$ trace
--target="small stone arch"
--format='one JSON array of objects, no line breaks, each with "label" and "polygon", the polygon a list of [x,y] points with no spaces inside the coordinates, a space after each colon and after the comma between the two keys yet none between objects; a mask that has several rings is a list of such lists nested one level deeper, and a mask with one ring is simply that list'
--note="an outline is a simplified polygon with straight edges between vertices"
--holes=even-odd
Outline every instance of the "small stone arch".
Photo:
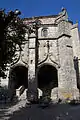
[{"label": "small stone arch", "polygon": [[52,89],[58,87],[58,72],[57,68],[52,65],[53,64],[46,63],[44,64],[42,64],[42,65],[38,67],[37,72],[37,78],[38,88],[42,90],[43,94],[42,96],[46,96],[47,95],[51,97],[51,93]]}]

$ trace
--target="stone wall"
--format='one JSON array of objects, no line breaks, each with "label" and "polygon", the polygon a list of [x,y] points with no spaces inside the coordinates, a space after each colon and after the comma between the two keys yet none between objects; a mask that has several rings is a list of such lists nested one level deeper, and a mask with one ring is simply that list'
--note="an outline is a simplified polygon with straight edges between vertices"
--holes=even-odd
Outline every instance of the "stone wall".
[{"label": "stone wall", "polygon": [[[66,99],[66,94],[70,94],[70,98],[72,99],[74,97],[78,96],[77,83],[76,76],[76,72],[74,66],[74,60],[73,62],[74,56],[75,56],[79,58],[80,59],[80,54],[79,56],[80,50],[80,43],[79,39],[78,28],[76,24],[74,26],[70,21],[60,20],[56,25],[55,20],[58,17],[56,16],[49,16],[47,17],[37,17],[41,22],[40,28],[38,30],[38,61],[37,70],[41,65],[45,64],[49,64],[53,66],[57,69],[58,73],[58,88],[53,89],[51,94],[53,99],[54,97],[52,96],[58,96],[59,98]],[[26,35],[26,41],[25,45],[22,46],[23,51],[20,53],[18,51],[17,55],[18,57],[16,62],[14,59],[14,63],[10,65],[9,64],[9,68],[15,65],[15,64],[19,64],[19,63],[25,66],[28,66],[28,93],[30,93],[29,96],[33,95],[37,95],[37,76],[35,72],[35,42],[36,38],[35,34],[32,33],[32,34],[28,36],[27,32]],[[36,16],[33,20],[33,18],[24,19],[24,21],[26,24],[36,19]],[[45,28],[47,28],[47,36],[42,36],[42,30]],[[8,84],[8,80],[9,74],[7,74],[7,78],[6,80]],[[5,83],[5,80],[2,80],[2,84]],[[79,70],[80,68],[80,61],[79,62]],[[9,72],[10,68],[8,71]],[[20,56],[18,55],[20,54]],[[35,91],[35,94],[34,93]]]}]

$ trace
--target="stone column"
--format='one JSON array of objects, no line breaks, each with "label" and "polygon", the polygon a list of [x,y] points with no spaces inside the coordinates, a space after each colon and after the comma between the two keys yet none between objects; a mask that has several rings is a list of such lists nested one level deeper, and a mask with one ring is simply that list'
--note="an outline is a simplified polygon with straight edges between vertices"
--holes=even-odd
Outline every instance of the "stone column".
[{"label": "stone column", "polygon": [[0,88],[1,86],[1,76],[0,78]]},{"label": "stone column", "polygon": [[67,21],[62,20],[62,22],[61,20],[58,24],[58,29],[59,37],[58,41],[59,45],[59,53],[60,67],[58,72],[59,86],[59,98],[64,99],[68,99],[66,98],[72,99],[76,97],[77,97],[78,92],[77,89],[76,74],[74,67],[73,56],[73,49],[71,37],[70,32],[71,27],[71,23]]},{"label": "stone column", "polygon": [[28,56],[28,89],[27,96],[29,101],[37,101],[38,96],[37,85],[36,75],[35,68],[35,39],[36,41],[35,35],[33,39],[33,37],[29,37],[29,49],[28,53],[29,51]]}]

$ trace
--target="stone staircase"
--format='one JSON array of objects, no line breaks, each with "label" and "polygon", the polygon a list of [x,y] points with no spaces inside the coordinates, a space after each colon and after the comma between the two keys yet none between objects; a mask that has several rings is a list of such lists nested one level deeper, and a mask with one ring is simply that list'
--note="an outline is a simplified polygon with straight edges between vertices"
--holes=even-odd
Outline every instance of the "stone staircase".
[{"label": "stone staircase", "polygon": [[18,98],[18,100],[23,100],[27,98],[27,97],[26,93],[27,89],[26,90],[24,86],[20,86],[17,90],[16,88],[16,95]]},{"label": "stone staircase", "polygon": [[0,109],[1,113],[0,111],[0,120],[8,120],[11,116],[11,114],[12,116],[14,112],[17,111],[18,111],[22,108],[26,106],[26,102],[27,103],[29,102],[25,99],[20,101],[15,105],[10,107],[5,108],[7,107],[1,108]]}]

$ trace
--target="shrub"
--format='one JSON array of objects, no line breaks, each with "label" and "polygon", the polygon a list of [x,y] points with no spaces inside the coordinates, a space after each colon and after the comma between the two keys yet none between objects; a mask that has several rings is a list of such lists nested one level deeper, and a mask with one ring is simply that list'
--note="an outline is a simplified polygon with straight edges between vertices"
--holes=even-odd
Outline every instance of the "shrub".
[{"label": "shrub", "polygon": [[8,88],[5,86],[4,87],[0,87],[0,100],[8,100],[8,99],[10,96]]}]

